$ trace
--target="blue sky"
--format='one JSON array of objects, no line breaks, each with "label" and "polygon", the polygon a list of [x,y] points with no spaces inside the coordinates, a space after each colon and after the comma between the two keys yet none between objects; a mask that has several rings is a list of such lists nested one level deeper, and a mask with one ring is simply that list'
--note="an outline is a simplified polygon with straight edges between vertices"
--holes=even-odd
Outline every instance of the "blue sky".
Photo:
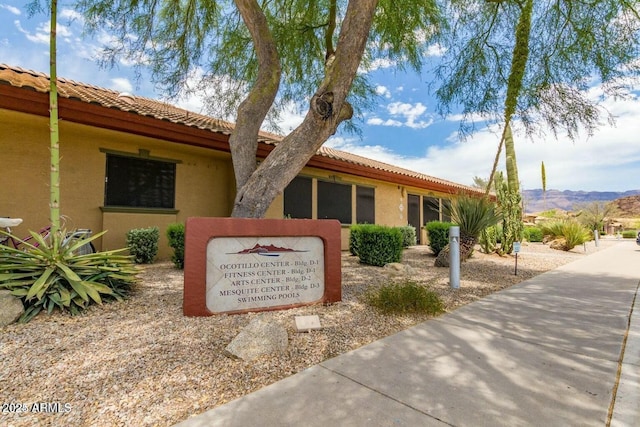
[{"label": "blue sky", "polygon": [[[459,118],[454,115],[444,118],[435,113],[435,103],[428,90],[429,78],[428,74],[398,73],[383,64],[371,73],[371,81],[377,85],[379,96],[378,105],[362,117],[362,136],[339,133],[325,145],[470,186],[474,176],[488,177],[499,140],[498,130],[480,127],[472,136],[462,140],[457,135]],[[617,120],[613,126],[605,122],[590,138],[585,133],[574,141],[562,136],[555,139],[549,131],[546,137],[527,138],[518,129],[514,128],[520,180],[524,189],[541,188],[540,165],[545,162],[548,189],[596,191],[622,191],[640,189],[640,92],[636,91],[625,100],[605,98],[603,104]],[[147,79],[135,80],[132,65],[122,62],[112,69],[101,69],[95,60],[99,47],[108,40],[108,34],[99,34],[91,38],[82,36],[82,19],[60,2],[58,22],[58,76],[102,87],[153,98],[162,98]],[[27,0],[0,0],[0,63],[48,73],[49,68],[48,45],[49,19],[43,15],[29,17],[24,6]],[[291,112],[284,115],[281,125],[285,131],[294,127],[303,119],[301,115]],[[195,97],[174,103],[191,111],[204,112],[201,101]],[[602,95],[601,89],[594,85],[590,94],[596,98]]]}]

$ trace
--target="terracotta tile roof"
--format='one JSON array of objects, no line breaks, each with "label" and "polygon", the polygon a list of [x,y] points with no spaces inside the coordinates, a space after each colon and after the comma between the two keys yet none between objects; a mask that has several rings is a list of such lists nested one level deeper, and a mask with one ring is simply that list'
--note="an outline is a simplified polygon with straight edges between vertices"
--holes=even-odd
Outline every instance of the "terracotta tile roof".
[{"label": "terracotta tile roof", "polygon": [[[58,78],[58,93],[60,97],[77,100],[88,103],[95,104],[108,108],[113,108],[140,115],[198,128],[229,135],[233,129],[233,123],[228,122],[186,110],[161,101],[103,88],[63,78]],[[4,64],[0,64],[0,83],[9,84],[16,87],[30,88],[38,92],[49,93],[49,75],[42,73],[11,66]],[[278,142],[274,135],[265,132],[262,137],[265,142]]]},{"label": "terracotta tile roof", "polygon": [[323,146],[318,151],[319,155],[354,164],[409,177],[449,187],[453,190],[465,190],[475,192],[482,192],[476,188],[466,186],[453,182],[403,168],[393,165],[343,151]]},{"label": "terracotta tile roof", "polygon": [[[59,96],[105,107],[192,127],[228,135],[232,132],[235,124],[196,113],[156,100],[103,88],[58,77],[58,88]],[[402,168],[339,150],[322,146],[317,152],[319,156],[350,164],[411,178],[449,188],[453,191],[464,190],[478,193],[477,189]],[[15,87],[26,88],[43,93],[49,93],[49,78],[47,74],[0,63],[0,84],[8,84]],[[276,144],[282,140],[281,136],[267,132],[260,132],[259,140],[268,144]]]}]

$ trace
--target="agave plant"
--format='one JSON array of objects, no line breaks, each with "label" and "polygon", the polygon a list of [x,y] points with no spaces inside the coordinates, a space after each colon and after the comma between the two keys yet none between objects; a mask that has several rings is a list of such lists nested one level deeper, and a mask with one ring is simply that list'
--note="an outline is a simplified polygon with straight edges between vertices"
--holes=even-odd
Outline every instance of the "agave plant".
[{"label": "agave plant", "polygon": [[14,296],[21,298],[26,309],[19,321],[26,323],[44,309],[50,313],[56,308],[76,314],[83,310],[92,303],[102,304],[103,298],[120,300],[127,295],[136,280],[137,270],[131,256],[121,254],[127,249],[84,254],[80,254],[80,249],[105,233],[103,232],[87,238],[68,240],[63,230],[50,235],[46,240],[37,233],[31,232],[34,240],[33,245],[25,241],[26,251],[0,245],[0,289],[9,289]]},{"label": "agave plant", "polygon": [[[471,256],[474,247],[477,242],[481,232],[488,227],[495,225],[500,221],[501,216],[497,210],[495,204],[486,198],[476,198],[465,195],[461,195],[452,201],[451,205],[445,208],[445,213],[451,217],[451,222],[460,227],[460,259],[465,260]],[[435,266],[440,267],[449,267],[449,244],[438,254],[435,262]]]}]

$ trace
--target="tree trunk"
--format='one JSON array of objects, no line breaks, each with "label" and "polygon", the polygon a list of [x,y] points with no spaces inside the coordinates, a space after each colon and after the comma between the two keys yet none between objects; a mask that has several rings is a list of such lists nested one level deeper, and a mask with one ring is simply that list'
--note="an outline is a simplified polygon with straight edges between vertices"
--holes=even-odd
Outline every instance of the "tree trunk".
[{"label": "tree trunk", "polygon": [[[249,173],[249,161],[238,166],[246,169],[236,172],[236,176],[249,176],[243,186],[239,183],[231,217],[247,217],[262,218],[273,201],[299,172],[327,139],[333,134],[340,123],[351,118],[354,111],[346,99],[359,66],[366,45],[378,0],[349,1],[334,54],[327,62],[325,70],[325,77],[310,102],[310,108],[300,126],[284,138],[261,164],[255,169],[255,156]],[[248,142],[237,140],[238,144]],[[257,133],[253,137],[257,140]]]},{"label": "tree trunk", "polygon": [[[466,261],[466,260],[471,257],[474,248],[478,240],[472,236],[466,235],[461,232],[460,239],[460,262]],[[449,257],[450,251],[450,246],[448,243],[439,253],[434,263],[434,266],[439,267],[450,267]]]},{"label": "tree trunk", "polygon": [[229,140],[236,181],[236,188],[242,188],[246,183],[256,167],[256,155],[258,143],[258,133],[266,115],[274,102],[279,87],[281,76],[281,70],[280,61],[275,42],[269,29],[266,18],[256,0],[235,0],[236,5],[252,37],[259,64],[259,69],[257,79],[248,96],[240,105],[238,109],[235,127]]}]

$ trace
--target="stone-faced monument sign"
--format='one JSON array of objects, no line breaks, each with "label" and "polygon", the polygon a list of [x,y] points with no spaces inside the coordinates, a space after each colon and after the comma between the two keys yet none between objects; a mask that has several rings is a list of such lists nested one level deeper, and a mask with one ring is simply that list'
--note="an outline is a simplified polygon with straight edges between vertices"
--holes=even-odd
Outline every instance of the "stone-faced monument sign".
[{"label": "stone-faced monument sign", "polygon": [[334,220],[296,220],[217,218],[189,218],[186,222],[183,313],[188,316],[198,316],[282,309],[318,303],[335,302],[341,300],[340,223]]}]

